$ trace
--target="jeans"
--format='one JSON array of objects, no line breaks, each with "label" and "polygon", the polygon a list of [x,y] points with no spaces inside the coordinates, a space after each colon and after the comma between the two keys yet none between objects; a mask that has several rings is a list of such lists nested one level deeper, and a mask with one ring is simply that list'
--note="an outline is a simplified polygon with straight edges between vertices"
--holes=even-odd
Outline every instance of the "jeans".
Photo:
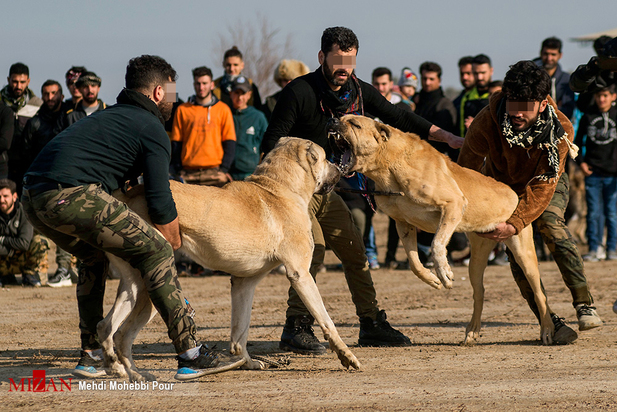
[{"label": "jeans", "polygon": [[593,174],[585,178],[586,197],[587,207],[587,225],[586,234],[590,251],[597,251],[599,245],[601,244],[604,230],[604,220],[607,228],[607,250],[614,251],[617,246],[617,177],[600,176]]}]

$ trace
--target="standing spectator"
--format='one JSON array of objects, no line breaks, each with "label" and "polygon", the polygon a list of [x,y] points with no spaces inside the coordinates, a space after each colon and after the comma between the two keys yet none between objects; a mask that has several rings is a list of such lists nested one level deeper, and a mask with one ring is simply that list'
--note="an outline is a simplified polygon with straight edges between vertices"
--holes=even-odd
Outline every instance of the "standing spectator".
[{"label": "standing spectator", "polygon": [[459,118],[459,131],[461,137],[465,137],[466,132],[474,118],[482,109],[488,105],[489,101],[489,85],[492,80],[493,70],[490,58],[482,53],[473,58],[472,65],[473,74],[475,83],[473,88],[465,94],[461,100],[461,106]]},{"label": "standing spectator", "polygon": [[13,181],[6,179],[0,179],[0,287],[18,283],[14,275],[22,273],[22,286],[40,287],[40,272],[47,269],[47,251],[49,247],[47,241],[38,234],[34,234],[32,226],[28,220],[16,192],[16,185]]},{"label": "standing spectator", "polygon": [[575,106],[575,98],[574,93],[569,86],[570,75],[562,70],[559,61],[562,56],[562,44],[561,40],[555,37],[550,37],[543,41],[541,47],[540,56],[534,60],[537,65],[544,68],[551,78],[551,88],[550,95],[557,104],[560,111],[570,119],[573,114]]},{"label": "standing spectator", "polygon": [[61,118],[59,128],[55,131],[59,132],[62,131],[78,121],[98,111],[103,110],[108,106],[101,100],[97,98],[101,85],[101,79],[93,72],[83,72],[75,83],[82,97],[73,109],[68,110]]},{"label": "standing spectator", "polygon": [[77,86],[76,83],[79,78],[83,73],[87,72],[86,68],[82,66],[73,66],[65,73],[65,79],[67,88],[71,97],[64,102],[64,107],[63,111],[65,112],[71,109],[75,109],[76,106],[82,98],[82,95]]},{"label": "standing spectator", "polygon": [[273,95],[267,97],[264,106],[265,113],[268,120],[269,120],[283,88],[290,82],[297,77],[304,75],[310,72],[308,66],[299,60],[287,60],[283,59],[276,68],[274,72],[274,81],[282,89]]},{"label": "standing spectator", "polygon": [[[230,94],[233,80],[242,74],[245,66],[242,54],[235,45],[233,47],[224,53],[223,67],[225,72],[223,76],[214,80],[214,95],[220,100],[228,105],[230,109],[233,107]],[[249,78],[249,82],[252,88],[252,96],[248,103],[249,105],[254,107],[259,110],[264,111],[262,104],[261,99],[257,85]]]},{"label": "standing spectator", "polygon": [[606,247],[608,260],[617,260],[617,108],[614,103],[617,97],[614,84],[595,92],[595,110],[583,115],[580,121],[575,142],[581,149],[583,155],[576,158],[585,176],[585,187],[587,207],[587,225],[586,234],[589,247],[588,253],[582,256],[584,261],[599,261],[597,251],[602,242],[605,221],[607,230],[607,242]]},{"label": "standing spectator", "polygon": [[0,179],[7,179],[9,171],[8,160],[8,151],[11,145],[13,138],[15,123],[14,115],[13,111],[0,100]]},{"label": "standing spectator", "polygon": [[461,109],[461,103],[464,96],[467,93],[475,86],[475,80],[473,74],[473,56],[465,56],[458,60],[459,76],[459,80],[463,88],[460,94],[453,100],[453,104],[457,112],[457,130],[461,129],[460,128],[459,121]]},{"label": "standing spectator", "polygon": [[8,157],[8,177],[16,183],[18,192],[21,187],[22,178],[25,171],[24,166],[25,160],[21,156],[23,149],[22,133],[27,121],[36,114],[42,102],[29,87],[30,79],[28,66],[22,63],[15,63],[10,67],[7,85],[0,92],[0,98],[5,105],[12,109],[14,117],[14,124],[12,140],[9,144]]},{"label": "standing spectator", "polygon": [[172,128],[172,174],[179,174],[188,183],[207,185],[222,186],[230,180],[229,171],[235,155],[236,137],[231,109],[223,103],[213,94],[214,84],[212,80],[212,71],[203,65],[192,70],[193,74],[195,95],[189,97],[188,102],[178,106]]},{"label": "standing spectator", "polygon": [[398,81],[399,91],[403,99],[402,102],[410,106],[411,110],[414,111],[415,109],[415,103],[413,102],[413,98],[416,92],[418,83],[418,79],[415,73],[413,73],[411,69],[407,67],[402,69],[401,76]]},{"label": "standing spectator", "polygon": [[260,160],[261,149],[261,145],[268,123],[264,114],[252,106],[247,105],[252,95],[252,89],[248,79],[243,76],[239,76],[233,81],[232,86],[231,97],[233,105],[233,118],[236,137],[235,155],[229,173],[234,180],[243,180],[253,173]]}]

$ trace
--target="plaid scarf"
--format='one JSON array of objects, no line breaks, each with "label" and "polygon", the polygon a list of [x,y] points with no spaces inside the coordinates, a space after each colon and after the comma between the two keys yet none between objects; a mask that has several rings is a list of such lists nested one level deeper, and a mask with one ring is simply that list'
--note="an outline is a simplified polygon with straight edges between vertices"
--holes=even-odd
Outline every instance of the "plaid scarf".
[{"label": "plaid scarf", "polygon": [[341,117],[346,114],[364,115],[364,109],[361,88],[357,77],[352,73],[349,80],[337,91],[333,91],[328,84],[322,72],[321,66],[318,70],[322,74],[318,77],[319,95],[319,100],[320,107],[324,114],[334,117]]},{"label": "plaid scarf", "polygon": [[8,84],[0,92],[0,98],[3,102],[3,103],[9,107],[16,113],[23,108],[34,95],[33,91],[31,89],[27,88],[21,96],[17,98],[11,96]]},{"label": "plaid scarf", "polygon": [[547,109],[540,113],[536,121],[529,129],[517,132],[513,128],[506,110],[506,96],[499,102],[498,117],[502,119],[501,125],[503,134],[510,147],[517,146],[524,148],[529,148],[533,146],[547,151],[550,171],[541,175],[534,177],[544,181],[549,181],[558,177],[560,163],[558,145],[564,138],[570,150],[570,156],[575,158],[578,152],[578,148],[568,139],[568,135],[563,128],[552,105],[548,104]]}]

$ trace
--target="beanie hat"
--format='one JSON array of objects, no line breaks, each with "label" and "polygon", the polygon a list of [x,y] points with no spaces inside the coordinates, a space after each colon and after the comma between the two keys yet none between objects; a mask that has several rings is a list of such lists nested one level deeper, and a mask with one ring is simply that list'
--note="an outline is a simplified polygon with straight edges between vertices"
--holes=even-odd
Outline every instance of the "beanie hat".
[{"label": "beanie hat", "polygon": [[399,79],[398,84],[399,87],[404,86],[411,86],[417,89],[418,81],[416,74],[414,74],[410,68],[406,67],[402,69],[402,71],[401,75]]}]

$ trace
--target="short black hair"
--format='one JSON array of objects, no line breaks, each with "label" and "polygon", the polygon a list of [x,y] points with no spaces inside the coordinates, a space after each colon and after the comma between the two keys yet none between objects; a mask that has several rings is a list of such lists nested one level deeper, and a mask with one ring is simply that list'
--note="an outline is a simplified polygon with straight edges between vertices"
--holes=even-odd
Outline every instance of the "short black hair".
[{"label": "short black hair", "polygon": [[558,38],[553,36],[548,38],[543,41],[541,46],[541,50],[545,49],[553,49],[551,50],[557,49],[559,53],[561,53],[562,47],[562,41]]},{"label": "short black hair", "polygon": [[239,49],[234,45],[232,48],[227,50],[224,54],[224,60],[225,60],[230,57],[238,57],[242,60],[243,60],[243,56]]},{"label": "short black hair", "polygon": [[503,92],[508,99],[526,101],[541,101],[547,98],[551,88],[551,82],[550,77],[544,69],[537,65],[532,61],[526,60],[522,60],[511,66],[505,76],[503,83]]},{"label": "short black hair", "polygon": [[63,92],[62,87],[60,83],[54,80],[50,79],[49,79],[43,83],[41,87],[41,93],[42,95],[43,91],[44,88],[49,86],[56,85],[58,86],[59,92],[61,95]]},{"label": "short black hair", "polygon": [[458,66],[459,68],[466,65],[472,64],[473,62],[474,57],[472,56],[465,56],[461,58],[460,58],[458,62]]},{"label": "short black hair", "polygon": [[195,68],[192,71],[193,79],[198,78],[204,76],[208,76],[212,79],[213,79],[213,75],[211,69],[205,66],[202,66]]},{"label": "short black hair", "polygon": [[493,80],[495,81],[491,81],[488,85],[488,88],[501,87],[503,87],[503,81],[499,80]]},{"label": "short black hair", "polygon": [[143,55],[130,60],[127,66],[125,78],[125,85],[127,89],[138,91],[146,91],[159,85],[163,86],[166,82],[177,80],[177,74],[173,67],[162,58],[158,56],[148,55]]},{"label": "short black hair", "polygon": [[17,193],[16,192],[17,188],[15,182],[9,179],[0,179],[0,190],[8,188],[11,192],[11,194]]},{"label": "short black hair", "polygon": [[472,60],[472,64],[487,64],[491,67],[492,67],[491,60],[487,55],[483,54],[479,54],[475,56],[474,56]]},{"label": "short black hair", "polygon": [[384,75],[388,75],[390,81],[391,79],[392,81],[392,74],[391,70],[385,67],[378,67],[372,71],[372,80],[373,80],[378,77],[380,77]]},{"label": "short black hair", "polygon": [[335,44],[344,52],[347,52],[353,49],[359,50],[359,42],[357,37],[351,29],[340,27],[331,27],[324,30],[321,39],[321,51],[327,55],[332,49]]},{"label": "short black hair", "polygon": [[610,36],[604,35],[596,39],[593,43],[593,48],[597,55],[600,55],[606,43],[613,39]]},{"label": "short black hair", "polygon": [[602,92],[607,91],[612,94],[615,94],[616,92],[616,85],[613,83],[596,91],[595,93],[599,93]]},{"label": "short black hair", "polygon": [[428,61],[421,64],[419,70],[421,76],[423,71],[432,72],[436,72],[438,76],[439,79],[441,79],[442,71],[442,69],[440,65],[434,62],[433,62]]},{"label": "short black hair", "polygon": [[10,66],[9,73],[9,77],[13,75],[25,75],[29,77],[29,70],[28,66],[23,63],[19,62],[17,62]]}]

